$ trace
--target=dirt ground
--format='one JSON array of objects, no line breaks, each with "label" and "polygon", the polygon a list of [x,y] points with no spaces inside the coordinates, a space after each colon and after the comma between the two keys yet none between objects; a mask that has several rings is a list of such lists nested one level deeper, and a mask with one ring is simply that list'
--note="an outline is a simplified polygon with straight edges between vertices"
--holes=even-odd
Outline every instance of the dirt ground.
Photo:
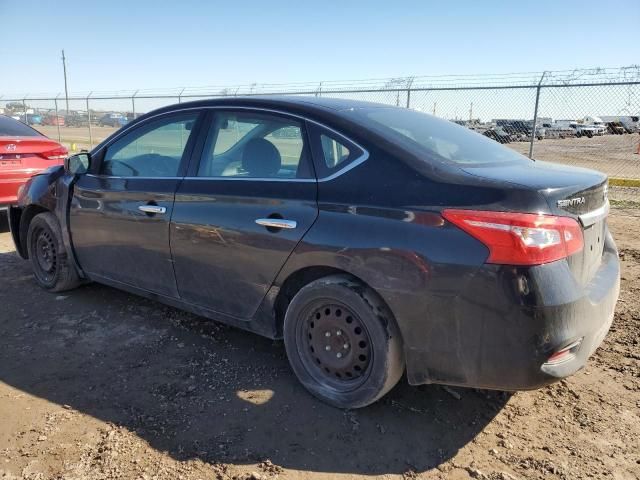
[{"label": "dirt ground", "polygon": [[312,398],[297,382],[287,364],[283,344],[245,333],[100,285],[88,285],[63,295],[48,294],[36,287],[28,264],[15,255],[4,218],[0,219],[0,287],[0,479],[319,479],[376,477],[394,479],[515,479],[640,478],[640,210],[615,208],[609,221],[622,255],[622,291],[611,333],[583,370],[571,378],[541,390],[512,394],[435,386],[409,387],[404,380],[383,400],[363,410],[345,411],[329,407]]}]

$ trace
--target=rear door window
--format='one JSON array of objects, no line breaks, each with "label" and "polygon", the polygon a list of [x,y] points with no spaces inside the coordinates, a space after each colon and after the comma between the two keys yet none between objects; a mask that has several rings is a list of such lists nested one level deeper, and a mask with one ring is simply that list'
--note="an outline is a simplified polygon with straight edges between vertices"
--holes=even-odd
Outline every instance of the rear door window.
[{"label": "rear door window", "polygon": [[223,111],[218,111],[214,115],[207,137],[198,169],[197,176],[243,179],[278,179],[313,178],[303,122],[282,116],[262,113]]}]

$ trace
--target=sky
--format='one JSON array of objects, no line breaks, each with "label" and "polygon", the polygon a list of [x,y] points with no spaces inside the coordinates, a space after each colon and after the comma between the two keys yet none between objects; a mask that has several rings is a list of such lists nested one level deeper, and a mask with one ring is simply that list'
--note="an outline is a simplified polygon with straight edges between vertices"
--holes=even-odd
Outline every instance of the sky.
[{"label": "sky", "polygon": [[65,49],[70,93],[160,88],[359,79],[423,75],[503,73],[598,67],[617,67],[640,63],[640,0],[535,1],[531,2],[487,1],[318,1],[178,1],[142,0],[64,1],[0,0],[0,94],[6,98],[15,94],[63,92],[64,88],[60,50]]}]

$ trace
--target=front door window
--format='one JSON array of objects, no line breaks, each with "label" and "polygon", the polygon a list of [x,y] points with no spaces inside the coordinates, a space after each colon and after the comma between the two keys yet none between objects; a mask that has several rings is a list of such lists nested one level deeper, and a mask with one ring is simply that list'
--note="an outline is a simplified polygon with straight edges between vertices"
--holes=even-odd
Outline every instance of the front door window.
[{"label": "front door window", "polygon": [[100,171],[101,175],[133,177],[173,177],[177,176],[182,157],[196,119],[197,114],[188,114],[156,120],[127,134],[108,147]]}]

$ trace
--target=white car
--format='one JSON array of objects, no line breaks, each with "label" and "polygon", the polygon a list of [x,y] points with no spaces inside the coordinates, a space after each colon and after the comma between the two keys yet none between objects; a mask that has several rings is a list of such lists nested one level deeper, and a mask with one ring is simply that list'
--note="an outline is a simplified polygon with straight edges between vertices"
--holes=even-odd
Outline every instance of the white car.
[{"label": "white car", "polygon": [[576,133],[575,134],[577,138],[584,136],[590,138],[597,135],[602,135],[597,127],[593,125],[589,125],[573,123],[569,126],[574,129]]}]

